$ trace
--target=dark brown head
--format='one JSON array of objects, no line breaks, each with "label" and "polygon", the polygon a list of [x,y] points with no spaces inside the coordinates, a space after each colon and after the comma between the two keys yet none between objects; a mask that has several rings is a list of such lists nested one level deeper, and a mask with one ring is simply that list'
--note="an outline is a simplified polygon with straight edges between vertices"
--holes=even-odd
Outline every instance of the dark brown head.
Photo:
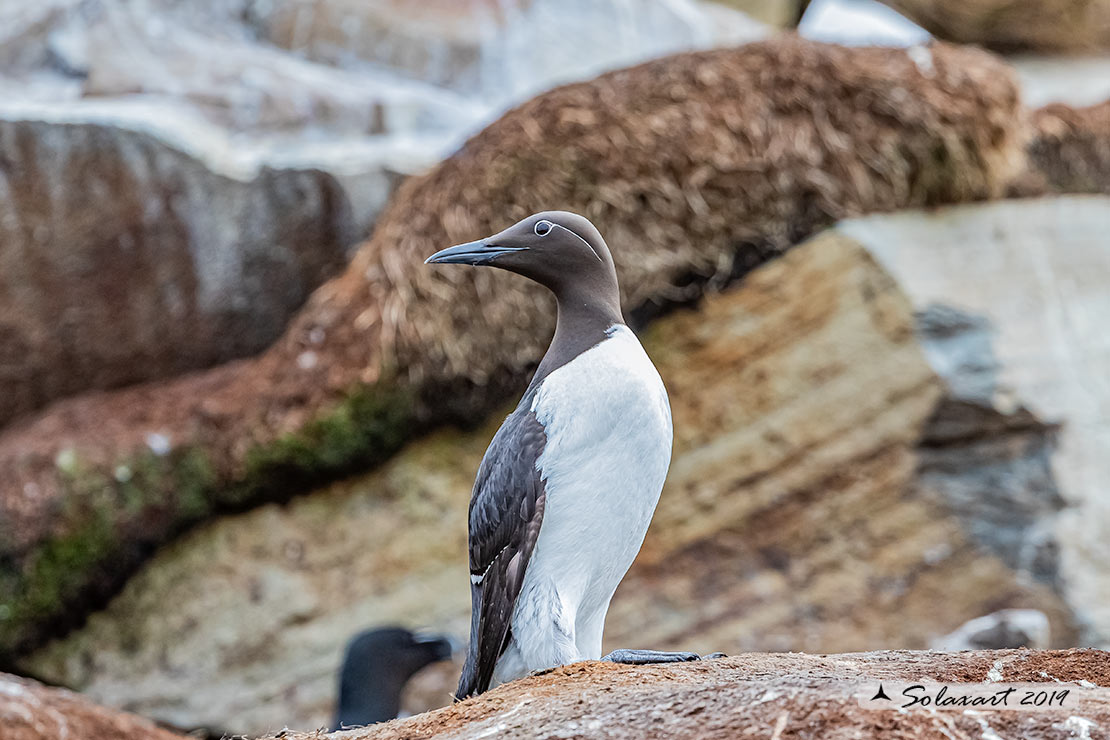
[{"label": "dark brown head", "polygon": [[619,308],[617,281],[613,259],[604,240],[596,228],[584,217],[566,211],[548,211],[533,215],[490,237],[441,250],[426,260],[427,264],[462,264],[498,267],[527,277],[551,289],[560,301],[584,302]]},{"label": "dark brown head", "polygon": [[365,631],[355,636],[348,644],[340,675],[338,704],[334,728],[366,725],[395,718],[399,712],[402,692],[409,679],[422,668],[437,661],[450,660],[455,649],[452,639],[446,636],[417,634],[401,627],[386,627]]}]

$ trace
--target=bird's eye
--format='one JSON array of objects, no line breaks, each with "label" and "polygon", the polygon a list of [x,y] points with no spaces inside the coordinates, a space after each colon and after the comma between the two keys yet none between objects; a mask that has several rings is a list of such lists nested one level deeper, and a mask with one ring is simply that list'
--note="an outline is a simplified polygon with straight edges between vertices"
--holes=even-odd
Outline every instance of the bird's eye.
[{"label": "bird's eye", "polygon": [[538,236],[545,236],[550,232],[554,225],[550,221],[544,220],[539,220],[534,226],[534,233]]}]

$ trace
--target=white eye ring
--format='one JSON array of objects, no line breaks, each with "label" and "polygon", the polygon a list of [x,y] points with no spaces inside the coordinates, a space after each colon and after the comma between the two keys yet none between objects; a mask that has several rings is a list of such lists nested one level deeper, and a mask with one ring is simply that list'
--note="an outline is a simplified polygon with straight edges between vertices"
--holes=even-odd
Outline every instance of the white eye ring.
[{"label": "white eye ring", "polygon": [[550,221],[544,220],[539,220],[534,226],[534,233],[538,236],[542,237],[547,235],[553,229],[553,225]]}]

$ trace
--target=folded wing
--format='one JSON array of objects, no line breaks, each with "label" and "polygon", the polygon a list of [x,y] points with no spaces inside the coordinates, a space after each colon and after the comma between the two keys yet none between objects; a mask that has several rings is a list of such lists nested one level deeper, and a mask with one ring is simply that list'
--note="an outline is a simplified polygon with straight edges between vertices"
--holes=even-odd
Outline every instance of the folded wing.
[{"label": "folded wing", "polygon": [[506,420],[495,435],[480,466],[471,498],[469,513],[469,554],[472,589],[472,622],[468,654],[456,694],[459,700],[489,689],[495,665],[509,642],[512,614],[541,525],[546,493],[536,463],[546,444],[544,428],[529,409],[530,403],[524,401]]}]

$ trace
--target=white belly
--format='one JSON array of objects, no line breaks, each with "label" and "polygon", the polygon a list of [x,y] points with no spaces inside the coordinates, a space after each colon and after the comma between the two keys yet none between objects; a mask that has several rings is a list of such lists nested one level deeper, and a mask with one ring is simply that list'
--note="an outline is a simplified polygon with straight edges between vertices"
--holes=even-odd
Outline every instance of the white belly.
[{"label": "white belly", "polygon": [[671,455],[672,427],[668,399],[660,377],[633,333],[625,326],[610,329],[610,338],[550,374],[541,384],[531,407],[547,433],[546,447],[536,464],[545,481],[546,501],[543,521],[512,619],[513,640],[495,670],[495,682],[503,682],[535,670],[584,659],[599,659],[604,618],[614,592],[639,550],[663,487]]}]

